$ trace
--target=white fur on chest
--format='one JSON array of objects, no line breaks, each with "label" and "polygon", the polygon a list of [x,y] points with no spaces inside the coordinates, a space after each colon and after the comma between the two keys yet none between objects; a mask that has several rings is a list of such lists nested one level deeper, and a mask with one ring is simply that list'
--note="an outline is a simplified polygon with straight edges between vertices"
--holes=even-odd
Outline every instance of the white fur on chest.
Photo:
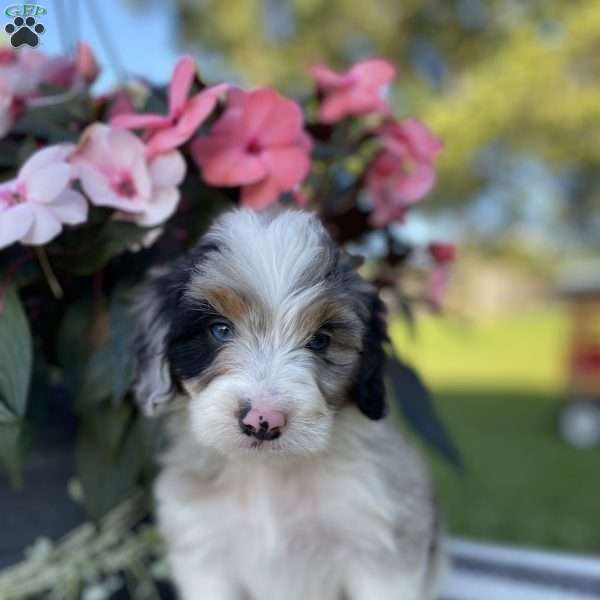
[{"label": "white fur on chest", "polygon": [[367,424],[380,435],[376,444],[369,443],[360,430],[355,430],[351,411],[348,419],[338,426],[344,429],[330,451],[318,458],[298,459],[283,463],[258,454],[249,459],[216,459],[208,453],[204,458],[188,456],[189,448],[184,443],[167,457],[167,465],[159,479],[156,490],[161,528],[167,540],[173,562],[182,559],[201,568],[224,569],[239,578],[242,586],[259,594],[281,591],[273,597],[291,598],[290,589],[298,590],[299,597],[337,598],[347,569],[360,562],[397,561],[401,564],[410,564],[421,557],[430,533],[430,506],[428,485],[410,449],[383,424]]}]

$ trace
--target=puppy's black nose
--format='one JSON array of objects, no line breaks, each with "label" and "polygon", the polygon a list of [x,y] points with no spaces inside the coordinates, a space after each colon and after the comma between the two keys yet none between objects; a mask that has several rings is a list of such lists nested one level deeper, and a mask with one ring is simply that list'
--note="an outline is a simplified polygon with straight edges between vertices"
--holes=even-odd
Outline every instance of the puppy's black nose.
[{"label": "puppy's black nose", "polygon": [[254,437],[260,441],[268,441],[277,439],[281,434],[287,422],[287,417],[283,412],[273,409],[265,407],[259,408],[247,403],[241,408],[238,419],[241,431],[246,435]]}]

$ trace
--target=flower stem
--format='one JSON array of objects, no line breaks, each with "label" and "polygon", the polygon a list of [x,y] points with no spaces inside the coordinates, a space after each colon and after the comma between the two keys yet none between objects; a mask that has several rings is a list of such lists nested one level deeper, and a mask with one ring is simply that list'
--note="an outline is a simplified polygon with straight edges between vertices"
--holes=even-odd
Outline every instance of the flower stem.
[{"label": "flower stem", "polygon": [[47,282],[50,289],[55,298],[59,300],[64,297],[64,293],[56,276],[52,268],[45,250],[41,247],[36,247],[35,251],[39,262]]}]

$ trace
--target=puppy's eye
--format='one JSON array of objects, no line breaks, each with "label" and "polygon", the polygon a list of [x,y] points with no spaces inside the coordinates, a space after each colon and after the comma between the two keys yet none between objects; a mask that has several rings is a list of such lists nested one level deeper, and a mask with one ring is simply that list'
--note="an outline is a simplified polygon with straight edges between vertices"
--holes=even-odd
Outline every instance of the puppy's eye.
[{"label": "puppy's eye", "polygon": [[219,321],[211,324],[209,327],[211,334],[218,342],[224,342],[230,340],[233,336],[233,328],[226,322]]},{"label": "puppy's eye", "polygon": [[326,350],[329,345],[330,341],[330,336],[322,332],[318,332],[312,337],[306,345],[307,348],[315,352],[322,352]]}]

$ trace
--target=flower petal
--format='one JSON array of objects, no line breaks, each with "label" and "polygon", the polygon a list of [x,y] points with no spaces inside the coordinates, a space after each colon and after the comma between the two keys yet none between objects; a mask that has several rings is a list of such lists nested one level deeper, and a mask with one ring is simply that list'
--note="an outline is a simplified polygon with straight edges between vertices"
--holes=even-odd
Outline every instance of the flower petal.
[{"label": "flower petal", "polygon": [[100,72],[100,68],[90,46],[84,42],[79,42],[77,45],[75,55],[75,64],[77,72],[81,75],[86,82],[90,84],[97,78]]},{"label": "flower petal", "polygon": [[151,158],[159,154],[176,148],[188,141],[215,107],[217,100],[217,95],[212,92],[201,92],[192,98],[186,105],[176,126],[161,130],[151,136],[148,142],[148,156]]},{"label": "flower petal", "polygon": [[31,206],[26,202],[4,210],[0,212],[0,248],[4,248],[23,238],[27,233],[33,224],[34,216]]},{"label": "flower petal", "polygon": [[322,102],[319,114],[319,119],[324,123],[333,123],[351,115],[362,115],[377,112],[387,112],[389,109],[386,103],[376,94],[370,91],[357,88],[351,87],[349,88],[335,91],[328,95]]},{"label": "flower petal", "polygon": [[169,117],[177,116],[183,109],[193,81],[196,70],[195,64],[192,58],[188,56],[184,56],[177,63],[174,70],[169,88]]},{"label": "flower petal", "polygon": [[417,160],[429,162],[433,161],[443,147],[441,140],[433,135],[429,129],[419,120],[415,118],[407,118],[400,122],[398,126],[404,138],[408,143],[413,155]]},{"label": "flower petal", "polygon": [[259,210],[268,206],[277,201],[280,195],[281,191],[277,182],[274,177],[267,177],[257,183],[242,187],[241,198],[242,205],[248,207]]},{"label": "flower petal", "polygon": [[72,189],[66,189],[48,207],[55,216],[63,223],[75,225],[85,222],[88,214],[88,203],[82,194]]},{"label": "flower petal", "polygon": [[367,86],[373,88],[381,87],[389,83],[394,79],[396,72],[395,67],[388,61],[381,59],[369,59],[356,64],[351,68],[350,72],[358,81],[360,86]]},{"label": "flower petal", "polygon": [[[185,106],[177,125],[177,129],[179,133],[187,138],[189,138],[210,114],[216,105],[218,98],[218,94],[212,88],[201,92],[190,99]],[[225,86],[214,86],[221,87],[225,90]]]},{"label": "flower petal", "polygon": [[186,164],[180,152],[172,151],[167,153],[159,155],[150,162],[149,169],[151,180],[154,187],[174,187],[180,184],[185,175],[186,169]]},{"label": "flower petal", "polygon": [[170,127],[157,131],[155,134],[151,135],[147,143],[147,155],[150,160],[161,153],[170,151],[176,148],[186,141],[186,138],[181,136],[175,127]]},{"label": "flower petal", "polygon": [[31,204],[34,216],[32,225],[28,231],[21,239],[22,243],[34,245],[42,245],[47,243],[56,237],[62,231],[62,225],[59,219],[53,214],[49,208],[44,205],[36,204]]},{"label": "flower petal", "polygon": [[211,135],[222,136],[246,135],[246,132],[243,132],[243,104],[246,93],[237,88],[231,88],[227,95],[227,104],[226,109],[213,126],[211,130]]},{"label": "flower petal", "polygon": [[37,173],[43,168],[53,163],[58,163],[63,162],[68,158],[75,148],[74,144],[60,144],[49,146],[37,151],[24,163],[19,172],[19,180],[24,179],[26,180]]},{"label": "flower petal", "polygon": [[420,164],[415,166],[414,170],[409,174],[403,174],[398,176],[394,182],[394,195],[410,204],[414,203],[420,200],[431,191],[435,183],[436,177],[435,169],[431,165],[425,164]]},{"label": "flower petal", "polygon": [[180,197],[180,192],[174,187],[160,188],[156,189],[150,201],[143,212],[138,216],[134,216],[134,221],[139,225],[147,227],[155,226],[167,220],[176,210]]},{"label": "flower petal", "polygon": [[92,165],[88,163],[83,163],[78,166],[79,177],[84,191],[93,205],[117,208],[128,212],[135,211],[139,212],[140,208],[136,205],[132,205],[131,200],[121,197],[111,188],[107,179]]},{"label": "flower petal", "polygon": [[119,168],[126,168],[135,164],[145,156],[146,148],[143,142],[135,135],[127,130],[121,129],[109,128],[107,139],[108,148],[107,149],[110,163]]},{"label": "flower petal", "polygon": [[265,128],[269,126],[270,120],[273,117],[278,106],[278,99],[281,99],[273,89],[267,88],[262,88],[245,94],[243,101],[243,127],[249,137],[258,136]]},{"label": "flower petal", "polygon": [[340,74],[327,67],[328,66],[318,64],[311,67],[310,72],[317,84],[322,89],[330,89],[344,86],[349,84],[352,80],[351,76],[345,73]]},{"label": "flower petal", "polygon": [[294,101],[278,96],[269,117],[268,122],[258,134],[258,138],[261,144],[267,146],[284,146],[294,142],[298,138],[302,131],[303,116],[300,106]]},{"label": "flower petal", "polygon": [[113,117],[110,121],[110,125],[115,128],[132,129],[143,129],[148,128],[152,129],[170,126],[171,122],[169,118],[162,115],[148,113],[150,114],[123,114]]},{"label": "flower petal", "polygon": [[63,161],[57,163],[48,165],[42,168],[38,171],[30,174],[26,181],[28,200],[40,203],[50,203],[67,187],[71,178],[71,166]]},{"label": "flower petal", "polygon": [[238,140],[231,138],[222,138],[200,137],[193,142],[192,153],[196,161],[202,169],[203,178],[208,184],[215,185],[234,186],[254,183],[267,176],[268,170],[259,155],[247,153],[244,147],[240,146]]},{"label": "flower petal", "polygon": [[281,192],[289,191],[304,180],[310,169],[310,161],[305,151],[297,147],[282,148],[273,149],[263,154],[263,160],[268,167],[271,178],[276,182]]}]

